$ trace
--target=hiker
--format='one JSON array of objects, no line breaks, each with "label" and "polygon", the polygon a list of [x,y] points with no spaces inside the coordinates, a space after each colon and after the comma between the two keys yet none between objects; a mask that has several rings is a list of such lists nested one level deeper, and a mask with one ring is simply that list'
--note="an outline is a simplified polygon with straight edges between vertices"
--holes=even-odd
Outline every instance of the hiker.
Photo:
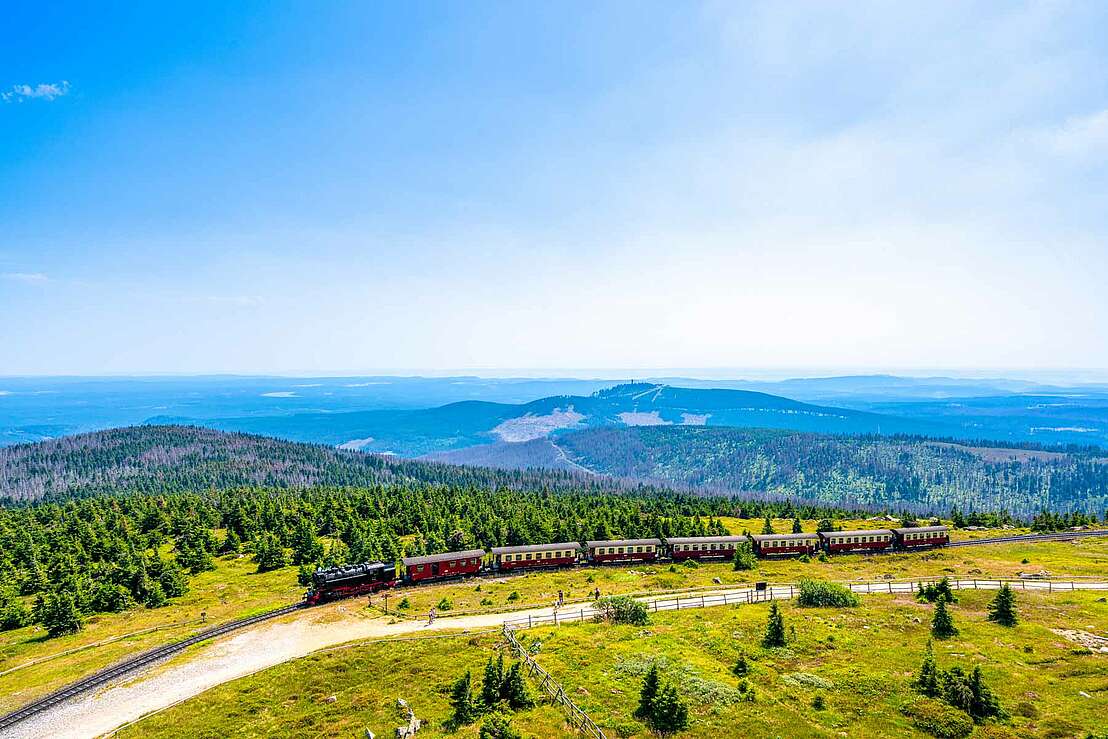
[{"label": "hiker", "polygon": [[436,616],[436,610],[433,606],[429,611],[429,618],[428,625],[433,624]]},{"label": "hiker", "polygon": [[559,590],[558,595],[558,603],[559,607],[564,604],[564,592],[561,590]]}]

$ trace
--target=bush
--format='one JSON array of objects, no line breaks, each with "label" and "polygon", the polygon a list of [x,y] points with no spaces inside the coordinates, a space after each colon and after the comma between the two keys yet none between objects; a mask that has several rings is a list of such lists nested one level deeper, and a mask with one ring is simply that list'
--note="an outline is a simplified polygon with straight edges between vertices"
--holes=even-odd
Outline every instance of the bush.
[{"label": "bush", "polygon": [[858,596],[845,586],[834,583],[804,579],[799,582],[799,594],[796,602],[802,607],[857,607],[860,603]]},{"label": "bush", "polygon": [[499,713],[493,713],[487,717],[480,727],[479,739],[521,739],[521,734],[513,727],[509,718]]},{"label": "bush", "polygon": [[510,602],[518,601],[520,598],[518,591],[514,591],[508,595],[507,600]]},{"label": "bush", "polygon": [[692,569],[693,568],[699,568],[699,563],[692,559],[687,559],[682,562],[684,567]]},{"label": "bush", "polygon": [[969,736],[975,729],[974,721],[965,713],[931,698],[921,697],[912,701],[901,708],[901,712],[910,718],[917,728],[939,739],[962,739]]},{"label": "bush", "polygon": [[744,678],[749,674],[750,670],[749,664],[745,656],[746,655],[740,655],[732,669],[733,674],[740,678]]},{"label": "bush", "polygon": [[811,705],[814,710],[820,711],[825,710],[826,706],[825,700],[823,696],[818,694],[811,700]]},{"label": "bush", "polygon": [[605,596],[594,602],[594,607],[597,613],[596,621],[606,621],[617,624],[628,624],[641,626],[649,623],[649,616],[646,605],[628,596]]},{"label": "bush", "polygon": [[441,598],[436,607],[440,611],[447,611],[451,610],[453,606],[452,601],[445,596]]},{"label": "bush", "polygon": [[408,609],[412,606],[409,600],[406,596],[398,603],[397,608],[400,609]]},{"label": "bush", "polygon": [[490,598],[486,597],[480,601],[480,605],[483,606],[489,606],[493,605],[493,602]]}]

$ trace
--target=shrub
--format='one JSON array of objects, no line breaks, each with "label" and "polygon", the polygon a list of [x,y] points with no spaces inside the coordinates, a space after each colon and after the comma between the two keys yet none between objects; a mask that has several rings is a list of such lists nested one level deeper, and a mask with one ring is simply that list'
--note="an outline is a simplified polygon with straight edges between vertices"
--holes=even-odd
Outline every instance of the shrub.
[{"label": "shrub", "polygon": [[741,678],[746,677],[750,671],[749,664],[745,656],[746,655],[740,655],[732,669],[733,674]]},{"label": "shrub", "polygon": [[682,562],[684,567],[692,569],[693,568],[699,568],[699,563],[692,559],[687,559]]},{"label": "shrub", "polygon": [[448,598],[444,596],[440,600],[437,604],[436,609],[442,611],[447,611],[451,610],[453,606],[452,601]]},{"label": "shrub", "polygon": [[823,696],[818,694],[811,700],[811,705],[814,710],[820,711],[825,710],[826,706],[825,700]]},{"label": "shrub", "polygon": [[796,602],[802,607],[855,607],[859,605],[860,601],[857,595],[848,588],[840,584],[806,579],[802,579],[799,584],[799,594]]},{"label": "shrub", "polygon": [[641,626],[649,623],[649,616],[646,605],[628,596],[605,596],[594,602],[594,607],[597,613],[596,620],[620,624],[628,624]]},{"label": "shrub", "polygon": [[975,725],[967,714],[931,698],[921,697],[912,701],[901,708],[901,712],[910,718],[917,728],[939,739],[962,739],[969,736],[974,731]]},{"label": "shrub", "polygon": [[490,598],[486,597],[480,601],[480,605],[483,606],[489,606],[493,605],[493,602]]},{"label": "shrub", "polygon": [[826,563],[830,561],[828,556],[826,552],[821,552],[817,560],[822,563]]},{"label": "shrub", "polygon": [[397,608],[402,609],[409,609],[411,606],[410,600],[406,596],[398,603]]},{"label": "shrub", "polygon": [[521,733],[513,727],[509,718],[499,713],[493,713],[487,717],[480,727],[479,739],[521,739]]},{"label": "shrub", "polygon": [[507,600],[510,602],[518,601],[520,598],[518,591],[514,591],[508,595]]}]

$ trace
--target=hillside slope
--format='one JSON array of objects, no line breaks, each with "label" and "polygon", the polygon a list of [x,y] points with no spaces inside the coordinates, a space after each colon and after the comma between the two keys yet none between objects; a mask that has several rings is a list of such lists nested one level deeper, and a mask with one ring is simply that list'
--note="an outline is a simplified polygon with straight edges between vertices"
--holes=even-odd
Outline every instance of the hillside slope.
[{"label": "hillside slope", "polygon": [[798,498],[826,503],[944,511],[955,505],[965,510],[1006,510],[1026,516],[1044,509],[1102,514],[1108,502],[1108,456],[1096,449],[1046,451],[1016,446],[975,446],[970,443],[939,442],[917,437],[836,436],[780,430],[658,426],[654,427],[589,429],[562,434],[542,448],[523,454],[512,444],[490,445],[433,456],[436,460],[464,464],[475,461],[499,468],[537,466],[585,468],[596,473],[713,491]]},{"label": "hillside slope", "polygon": [[31,500],[126,492],[153,493],[233,488],[243,486],[298,487],[321,485],[336,486],[364,486],[382,483],[418,482],[535,489],[573,487],[606,487],[615,483],[552,471],[515,472],[402,460],[308,444],[186,426],[140,426],[90,433],[41,442],[0,448],[0,500]]}]

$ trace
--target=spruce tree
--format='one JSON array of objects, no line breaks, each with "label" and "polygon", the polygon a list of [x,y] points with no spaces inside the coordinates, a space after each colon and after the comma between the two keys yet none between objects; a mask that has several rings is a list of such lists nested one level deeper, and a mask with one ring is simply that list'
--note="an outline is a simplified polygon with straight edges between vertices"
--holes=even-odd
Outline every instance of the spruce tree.
[{"label": "spruce tree", "polygon": [[773,527],[770,515],[767,513],[765,517],[764,522],[763,529],[761,533],[764,535],[771,535],[776,533]]},{"label": "spruce tree", "polygon": [[504,680],[506,687],[507,701],[512,710],[518,710],[532,707],[535,702],[527,686],[522,669],[522,663],[514,662]]},{"label": "spruce tree", "polygon": [[46,628],[50,637],[54,637],[77,632],[82,626],[82,621],[72,593],[61,589],[53,592],[46,598],[42,616],[42,623]]},{"label": "spruce tree", "polygon": [[4,631],[19,628],[31,622],[31,615],[26,607],[9,587],[0,588],[0,631]]},{"label": "spruce tree", "polygon": [[479,739],[521,739],[521,735],[519,731],[512,726],[510,718],[499,713],[493,713],[482,723],[479,735]]},{"label": "spruce tree", "polygon": [[1016,602],[1015,595],[1009,585],[1004,583],[988,607],[988,620],[1006,626],[1016,626],[1018,619],[1015,606]]},{"label": "spruce tree", "polygon": [[490,656],[485,669],[482,684],[481,696],[482,702],[487,709],[491,709],[499,702],[502,682],[502,676],[498,670],[496,664]]},{"label": "spruce tree", "polygon": [[792,533],[795,534],[803,533],[802,524],[799,518],[794,518],[792,525]]},{"label": "spruce tree", "polygon": [[656,700],[659,694],[660,680],[656,664],[652,666],[644,680],[640,693],[639,704],[634,714],[638,718],[652,725]]},{"label": "spruce tree", "polygon": [[463,676],[456,681],[452,689],[450,703],[454,710],[452,720],[455,725],[459,726],[471,723],[475,720],[478,714],[478,708],[472,692],[472,678],[469,670]]},{"label": "spruce tree", "polygon": [[918,691],[927,697],[938,697],[941,691],[940,686],[940,674],[935,661],[932,642],[929,638],[925,655],[918,674],[913,684]]},{"label": "spruce tree", "polygon": [[672,734],[687,728],[689,722],[687,706],[680,698],[675,687],[671,685],[666,685],[659,692],[654,702],[651,725],[657,732],[663,735]]},{"label": "spruce tree", "polygon": [[749,664],[745,656],[740,654],[735,664],[732,669],[733,674],[740,678],[745,677],[749,674]]},{"label": "spruce tree", "polygon": [[742,541],[737,544],[733,560],[733,567],[735,571],[742,571],[751,570],[756,567],[757,560],[754,554],[752,546],[749,541]]},{"label": "spruce tree", "polygon": [[931,628],[932,636],[939,639],[944,639],[949,638],[958,634],[958,630],[953,623],[953,619],[949,611],[945,600],[939,599],[936,603]]},{"label": "spruce tree", "polygon": [[783,617],[777,603],[773,602],[771,605],[764,637],[762,643],[765,648],[783,647],[786,643],[786,632]]}]

